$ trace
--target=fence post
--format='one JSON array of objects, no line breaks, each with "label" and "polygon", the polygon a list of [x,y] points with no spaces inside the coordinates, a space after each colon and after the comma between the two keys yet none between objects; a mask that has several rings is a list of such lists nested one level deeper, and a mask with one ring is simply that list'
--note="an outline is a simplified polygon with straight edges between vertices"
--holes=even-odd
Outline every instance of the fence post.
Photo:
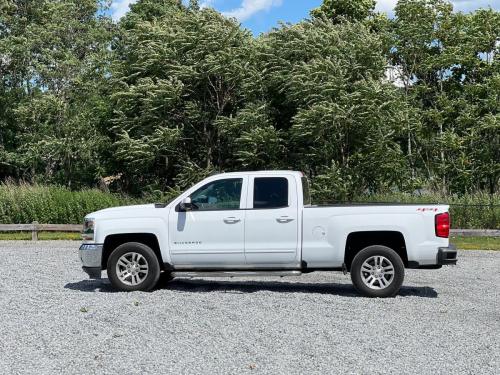
[{"label": "fence post", "polygon": [[32,241],[38,241],[38,223],[39,222],[35,221],[31,224],[33,224],[32,233]]}]

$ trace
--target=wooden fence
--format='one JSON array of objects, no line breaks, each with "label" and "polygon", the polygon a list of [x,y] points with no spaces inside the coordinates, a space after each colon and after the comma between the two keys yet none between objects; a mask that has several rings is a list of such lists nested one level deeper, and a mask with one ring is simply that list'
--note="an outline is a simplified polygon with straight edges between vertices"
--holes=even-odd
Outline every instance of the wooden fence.
[{"label": "wooden fence", "polygon": [[474,237],[500,237],[500,230],[494,229],[451,229],[451,235],[453,236]]},{"label": "wooden fence", "polygon": [[83,226],[82,224],[41,224],[34,222],[30,224],[0,224],[0,232],[14,232],[18,231],[31,232],[33,241],[38,241],[38,232],[42,231],[43,232],[82,232]]},{"label": "wooden fence", "polygon": [[[18,231],[31,232],[33,241],[38,241],[38,232],[42,231],[55,232],[82,232],[82,224],[40,224],[36,222],[29,224],[0,224],[0,232],[14,232]],[[475,236],[480,237],[500,237],[500,230],[493,229],[451,229],[451,236],[458,236],[471,237]]]}]

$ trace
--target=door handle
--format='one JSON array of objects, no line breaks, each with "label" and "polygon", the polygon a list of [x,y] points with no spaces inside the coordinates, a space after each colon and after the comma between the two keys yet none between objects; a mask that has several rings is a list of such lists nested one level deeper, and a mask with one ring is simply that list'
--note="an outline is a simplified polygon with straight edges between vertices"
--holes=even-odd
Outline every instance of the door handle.
[{"label": "door handle", "polygon": [[288,223],[294,221],[294,218],[291,218],[287,216],[283,216],[281,217],[280,217],[276,219],[278,223]]},{"label": "door handle", "polygon": [[224,218],[224,222],[227,224],[235,224],[240,222],[242,220],[235,217],[227,217],[229,218]]}]

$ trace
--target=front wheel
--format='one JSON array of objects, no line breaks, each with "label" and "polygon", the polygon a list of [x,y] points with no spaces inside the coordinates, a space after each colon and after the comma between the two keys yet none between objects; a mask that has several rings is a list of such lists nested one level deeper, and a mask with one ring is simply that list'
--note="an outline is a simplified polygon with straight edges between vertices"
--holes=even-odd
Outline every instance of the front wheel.
[{"label": "front wheel", "polygon": [[362,294],[368,297],[392,297],[397,294],[404,280],[404,265],[400,256],[393,250],[384,246],[377,245],[370,246],[360,251],[355,257],[351,265],[351,279],[356,289]]},{"label": "front wheel", "polygon": [[157,256],[151,248],[141,243],[130,242],[118,246],[111,254],[107,263],[107,271],[110,282],[116,288],[123,291],[148,291],[155,287],[160,276],[160,267]]}]

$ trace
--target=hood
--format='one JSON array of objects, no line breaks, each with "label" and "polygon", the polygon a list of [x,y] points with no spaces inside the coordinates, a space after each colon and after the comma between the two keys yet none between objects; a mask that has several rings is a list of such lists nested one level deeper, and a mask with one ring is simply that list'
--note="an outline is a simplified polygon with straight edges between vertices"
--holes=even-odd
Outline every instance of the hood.
[{"label": "hood", "polygon": [[120,218],[133,217],[156,216],[155,213],[161,209],[155,208],[155,204],[145,204],[143,205],[137,205],[114,207],[108,208],[90,213],[91,214],[86,215],[87,218],[99,219],[108,218]]}]

